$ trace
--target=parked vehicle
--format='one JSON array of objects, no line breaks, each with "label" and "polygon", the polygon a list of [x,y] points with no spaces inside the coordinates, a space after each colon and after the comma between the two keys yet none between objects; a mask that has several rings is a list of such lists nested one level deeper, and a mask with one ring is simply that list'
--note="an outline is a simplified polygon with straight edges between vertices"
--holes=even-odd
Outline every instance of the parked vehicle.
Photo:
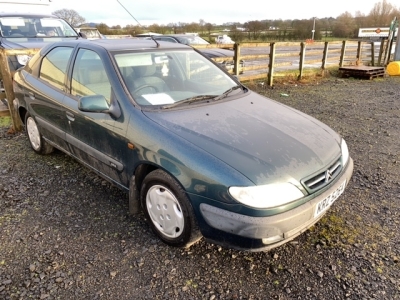
[{"label": "parked vehicle", "polygon": [[[196,35],[180,34],[175,34],[173,35],[158,35],[152,36],[153,39],[161,41],[173,42],[174,43],[179,43],[187,45],[201,45],[210,44],[209,42],[200,37]],[[211,48],[207,49],[199,49],[199,51],[208,57],[213,58],[226,57],[227,59],[221,62],[219,62],[225,69],[229,70],[233,70],[234,66],[234,59],[233,61],[234,52],[231,50],[219,48]],[[243,69],[245,66],[244,60],[240,60],[239,71],[240,74],[243,74]]]},{"label": "parked vehicle", "polygon": [[[0,13],[0,49],[17,49],[42,48],[46,43],[62,40],[76,39],[80,37],[71,26],[65,21],[55,16],[44,14],[33,14],[15,12],[11,13]],[[9,55],[8,58],[9,67],[12,73],[19,68],[25,65],[32,56],[20,54],[22,55]],[[0,91],[4,91],[2,79],[0,77]]]},{"label": "parked vehicle", "polygon": [[38,154],[49,154],[56,148],[70,155],[128,193],[130,211],[135,213],[142,208],[151,228],[160,239],[171,246],[186,247],[203,237],[223,246],[256,251],[274,248],[294,238],[318,221],[345,189],[352,175],[353,165],[345,140],[327,126],[307,115],[253,92],[201,54],[186,45],[138,39],[104,40],[74,40],[47,45],[29,61],[26,67],[16,72],[14,80],[15,101],[14,106],[24,124],[31,148]]},{"label": "parked vehicle", "polygon": [[99,32],[97,28],[89,27],[78,27],[80,28],[75,28],[75,30],[79,35],[79,33],[83,33],[87,39],[91,40],[98,39],[102,39],[106,38]]},{"label": "parked vehicle", "polygon": [[215,38],[215,40],[217,44],[234,44],[235,42],[227,35],[220,35]]}]

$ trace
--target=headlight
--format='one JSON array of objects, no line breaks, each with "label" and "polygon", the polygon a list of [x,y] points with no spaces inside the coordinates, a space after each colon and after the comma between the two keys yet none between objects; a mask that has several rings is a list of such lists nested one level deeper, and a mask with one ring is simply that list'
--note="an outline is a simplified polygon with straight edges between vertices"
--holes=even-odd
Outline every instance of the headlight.
[{"label": "headlight", "polygon": [[342,160],[343,165],[344,167],[347,163],[349,158],[349,153],[347,145],[344,139],[342,138],[341,144]]},{"label": "headlight", "polygon": [[304,194],[296,187],[290,183],[279,183],[277,184],[272,184],[259,186],[245,187],[230,187],[229,191],[232,197],[238,201],[246,205],[256,208],[270,208],[279,206],[293,201],[304,197]]},{"label": "headlight", "polygon": [[18,63],[24,66],[25,66],[32,56],[28,55],[18,55],[16,56],[17,58]]}]

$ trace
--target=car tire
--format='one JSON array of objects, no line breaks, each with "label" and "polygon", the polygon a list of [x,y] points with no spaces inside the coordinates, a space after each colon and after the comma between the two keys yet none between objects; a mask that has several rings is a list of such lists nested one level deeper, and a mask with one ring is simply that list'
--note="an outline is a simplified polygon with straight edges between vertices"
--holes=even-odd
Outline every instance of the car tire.
[{"label": "car tire", "polygon": [[201,234],[191,205],[187,195],[178,182],[170,175],[162,170],[157,169],[148,174],[145,178],[142,184],[140,198],[145,217],[154,233],[165,243],[171,246],[186,248],[201,239]]},{"label": "car tire", "polygon": [[27,135],[30,144],[32,148],[36,153],[41,154],[49,154],[54,151],[54,147],[52,146],[44,140],[40,132],[36,122],[34,118],[28,113],[26,113],[25,120],[25,131]]}]

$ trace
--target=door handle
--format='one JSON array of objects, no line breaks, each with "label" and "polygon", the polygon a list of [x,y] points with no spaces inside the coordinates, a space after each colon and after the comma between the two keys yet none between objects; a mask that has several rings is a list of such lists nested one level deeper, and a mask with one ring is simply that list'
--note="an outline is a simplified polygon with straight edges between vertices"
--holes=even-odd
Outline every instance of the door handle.
[{"label": "door handle", "polygon": [[70,121],[74,121],[75,119],[74,114],[73,114],[70,112],[66,112],[67,119]]},{"label": "door handle", "polygon": [[32,92],[28,92],[29,96],[29,97],[31,100],[35,100],[35,94]]}]

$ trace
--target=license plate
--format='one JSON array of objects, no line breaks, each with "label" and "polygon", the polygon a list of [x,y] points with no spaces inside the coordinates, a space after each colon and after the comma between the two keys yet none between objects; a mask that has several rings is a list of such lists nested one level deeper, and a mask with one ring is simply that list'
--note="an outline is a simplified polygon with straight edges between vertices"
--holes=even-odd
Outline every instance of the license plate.
[{"label": "license plate", "polygon": [[314,214],[314,218],[316,218],[319,216],[329,208],[333,203],[343,192],[345,188],[346,184],[346,179],[338,188],[324,199],[319,202],[316,206],[315,212]]}]

